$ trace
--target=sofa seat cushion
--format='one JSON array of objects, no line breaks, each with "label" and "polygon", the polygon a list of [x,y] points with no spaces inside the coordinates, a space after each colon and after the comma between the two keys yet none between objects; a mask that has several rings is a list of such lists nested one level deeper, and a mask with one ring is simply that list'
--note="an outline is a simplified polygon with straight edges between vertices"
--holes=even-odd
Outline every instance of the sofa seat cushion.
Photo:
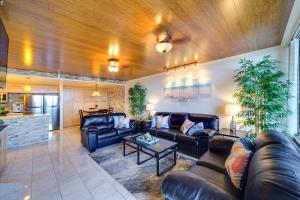
[{"label": "sofa seat cushion", "polygon": [[176,135],[181,134],[181,132],[177,130],[173,129],[159,129],[157,133],[157,135],[158,137],[173,141],[175,141],[176,137]]},{"label": "sofa seat cushion", "polygon": [[161,129],[155,128],[148,128],[147,127],[146,132],[150,132],[149,133],[156,136],[156,133],[159,132],[157,131]]},{"label": "sofa seat cushion", "polygon": [[132,128],[118,128],[120,129],[115,129],[117,130],[117,134],[120,135],[131,133],[133,130]]},{"label": "sofa seat cushion", "polygon": [[176,141],[180,143],[181,142],[195,143],[196,139],[194,136],[190,136],[182,133],[179,133],[176,138]]},{"label": "sofa seat cushion", "polygon": [[297,152],[296,148],[284,134],[279,132],[275,130],[268,130],[259,135],[255,141],[255,149],[253,150],[257,151],[262,147],[274,144],[282,144],[296,152]]},{"label": "sofa seat cushion", "polygon": [[215,153],[214,153],[209,150],[204,154],[203,154],[197,162],[197,166],[198,165],[210,168],[215,170],[221,173],[226,174],[227,172],[225,167],[225,163],[227,156],[221,154]]},{"label": "sofa seat cushion", "polygon": [[98,134],[104,134],[109,132],[116,131],[112,128],[103,128],[99,129],[98,127]]},{"label": "sofa seat cushion", "polygon": [[232,196],[232,199],[242,199],[242,192],[233,186],[230,179],[227,174],[224,174],[217,171],[209,168],[207,167],[195,165],[190,170],[190,172],[195,174],[203,178],[208,182],[220,188],[225,192]]},{"label": "sofa seat cushion", "polygon": [[111,130],[113,131],[103,133],[96,135],[98,136],[98,140],[106,139],[107,138],[113,137],[117,135],[117,132],[115,130]]}]

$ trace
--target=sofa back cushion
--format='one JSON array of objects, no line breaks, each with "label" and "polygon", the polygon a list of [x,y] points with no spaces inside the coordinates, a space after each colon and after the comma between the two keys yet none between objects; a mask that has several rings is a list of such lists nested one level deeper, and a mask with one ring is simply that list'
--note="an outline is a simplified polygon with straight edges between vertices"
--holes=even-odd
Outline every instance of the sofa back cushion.
[{"label": "sofa back cushion", "polygon": [[108,114],[108,127],[110,128],[114,128],[114,117],[112,116],[124,116],[122,117],[126,118],[126,114],[124,113],[111,113],[113,114]]},{"label": "sofa back cushion", "polygon": [[214,115],[198,114],[188,114],[188,119],[191,121],[195,122],[196,124],[203,121],[204,129],[208,129],[219,130],[219,117]]},{"label": "sofa back cushion", "polygon": [[107,115],[88,115],[90,116],[86,116],[82,117],[81,126],[83,127],[94,126],[98,128],[99,129],[104,128],[108,128],[108,120]]},{"label": "sofa back cushion", "polygon": [[170,123],[169,127],[172,129],[180,130],[180,129],[184,122],[188,117],[188,114],[186,113],[172,113],[170,117]]},{"label": "sofa back cushion", "polygon": [[279,132],[275,130],[270,130],[260,133],[259,138],[258,136],[255,142],[255,151],[257,151],[261,148],[268,145],[277,144],[282,144],[287,146],[285,147],[288,147],[294,150],[295,151],[297,151],[295,147],[290,141],[284,134]]},{"label": "sofa back cushion", "polygon": [[170,116],[168,115],[166,116],[157,116],[156,127],[157,128],[164,128],[168,129],[170,128],[169,126]]},{"label": "sofa back cushion", "polygon": [[[267,133],[261,133],[256,140],[256,150],[250,162],[248,173],[247,183],[244,196],[246,200],[259,199],[270,199],[274,200],[287,199],[300,199],[300,154],[290,145],[294,145],[282,134],[277,132],[269,132],[269,135],[263,135]],[[281,137],[283,142],[278,141]]]}]

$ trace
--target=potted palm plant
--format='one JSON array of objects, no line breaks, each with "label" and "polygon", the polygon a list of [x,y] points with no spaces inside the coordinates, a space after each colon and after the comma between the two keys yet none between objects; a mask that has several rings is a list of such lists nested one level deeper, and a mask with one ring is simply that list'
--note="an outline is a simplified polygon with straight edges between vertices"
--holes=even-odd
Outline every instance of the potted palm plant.
[{"label": "potted palm plant", "polygon": [[130,113],[135,120],[139,121],[142,119],[142,115],[145,108],[145,104],[146,94],[147,89],[143,87],[140,83],[136,83],[134,86],[129,89],[129,97],[130,109]]},{"label": "potted palm plant", "polygon": [[284,130],[286,126],[284,122],[289,112],[288,107],[288,99],[290,96],[289,90],[290,84],[285,73],[278,68],[279,61],[272,59],[270,55],[264,56],[262,60],[255,64],[254,64],[252,60],[243,59],[239,62],[241,65],[233,79],[237,84],[237,91],[235,92],[234,97],[242,108],[242,110],[237,115],[241,120],[242,124],[246,127],[251,127],[254,137],[262,131],[269,129],[273,129],[280,128]]}]

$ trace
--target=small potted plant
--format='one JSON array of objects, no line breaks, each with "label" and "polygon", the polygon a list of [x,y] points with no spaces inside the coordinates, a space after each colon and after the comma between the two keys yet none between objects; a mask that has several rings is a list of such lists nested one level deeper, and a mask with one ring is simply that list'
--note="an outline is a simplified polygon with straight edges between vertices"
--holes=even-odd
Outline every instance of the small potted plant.
[{"label": "small potted plant", "polygon": [[5,110],[5,106],[4,106],[0,104],[0,115],[3,115],[1,116],[6,115],[8,114],[8,111]]}]

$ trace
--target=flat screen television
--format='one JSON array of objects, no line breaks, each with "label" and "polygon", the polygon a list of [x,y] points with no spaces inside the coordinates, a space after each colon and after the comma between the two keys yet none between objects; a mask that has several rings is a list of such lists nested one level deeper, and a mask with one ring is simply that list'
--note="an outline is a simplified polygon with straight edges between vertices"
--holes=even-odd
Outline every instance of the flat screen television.
[{"label": "flat screen television", "polygon": [[5,89],[6,87],[6,79],[7,71],[8,53],[9,39],[7,33],[5,29],[2,21],[0,17],[0,89]]}]

